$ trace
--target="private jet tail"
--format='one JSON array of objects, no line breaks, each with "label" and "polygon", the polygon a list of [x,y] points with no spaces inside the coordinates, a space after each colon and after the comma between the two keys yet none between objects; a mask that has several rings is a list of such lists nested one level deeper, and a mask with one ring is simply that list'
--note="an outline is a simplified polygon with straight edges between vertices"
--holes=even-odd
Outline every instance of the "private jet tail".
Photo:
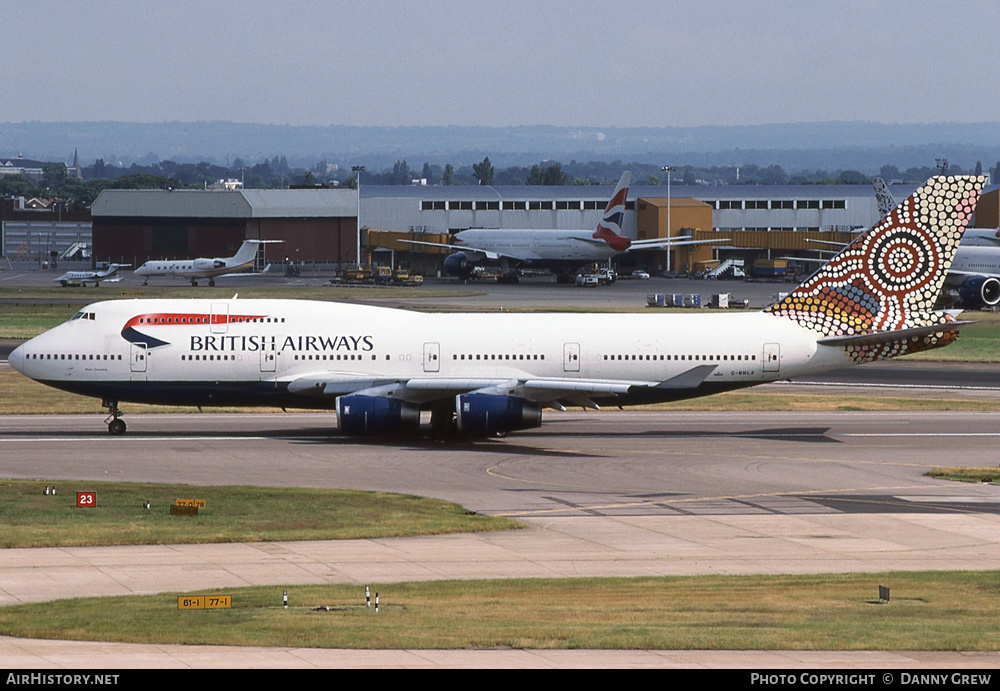
[{"label": "private jet tail", "polygon": [[228,259],[230,264],[239,266],[245,264],[252,263],[256,256],[258,250],[258,246],[262,242],[255,240],[245,240],[232,258]]},{"label": "private jet tail", "polygon": [[934,309],[964,230],[970,220],[986,178],[969,176],[933,177],[865,233],[857,238],[784,299],[764,311],[795,322],[820,336],[819,345],[844,347],[855,362],[866,362],[947,345],[956,339],[958,323],[953,316]]},{"label": "private jet tail", "polygon": [[621,235],[621,227],[626,207],[626,203],[631,177],[630,171],[624,171],[599,223],[595,232],[592,236],[595,240],[601,240],[605,242],[616,251],[626,251],[631,243],[630,239]]}]

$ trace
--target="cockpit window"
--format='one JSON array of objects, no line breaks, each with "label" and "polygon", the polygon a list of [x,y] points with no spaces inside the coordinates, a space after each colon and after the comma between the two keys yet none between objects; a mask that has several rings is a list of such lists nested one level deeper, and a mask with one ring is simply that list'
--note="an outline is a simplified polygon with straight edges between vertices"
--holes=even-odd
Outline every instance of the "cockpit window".
[{"label": "cockpit window", "polygon": [[82,311],[75,314],[69,321],[80,319],[84,319],[95,320],[95,313]]}]

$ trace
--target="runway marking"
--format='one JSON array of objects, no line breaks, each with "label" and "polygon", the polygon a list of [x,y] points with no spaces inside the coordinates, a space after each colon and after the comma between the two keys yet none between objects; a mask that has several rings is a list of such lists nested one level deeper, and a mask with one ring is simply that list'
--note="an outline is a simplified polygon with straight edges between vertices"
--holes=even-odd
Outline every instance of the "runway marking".
[{"label": "runway marking", "polygon": [[[658,498],[654,500],[648,500],[592,505],[569,505],[548,509],[537,509],[491,514],[500,517],[523,517],[547,515],[569,511],[581,512],[606,511],[615,509],[659,505],[688,504],[727,501],[738,501],[747,502],[754,499],[782,497],[807,497],[811,495],[822,495],[844,493],[873,492],[896,492],[904,490],[927,489],[926,485],[910,485],[908,486],[852,488],[830,488],[818,490],[790,491],[707,497],[688,497],[673,499]],[[850,497],[843,500],[849,501]]]},{"label": "runway marking", "polygon": [[844,433],[838,436],[851,437],[913,437],[917,438],[928,437],[996,437],[1000,436],[1000,432],[929,432],[925,433],[915,432],[904,433],[886,432],[860,433]]}]

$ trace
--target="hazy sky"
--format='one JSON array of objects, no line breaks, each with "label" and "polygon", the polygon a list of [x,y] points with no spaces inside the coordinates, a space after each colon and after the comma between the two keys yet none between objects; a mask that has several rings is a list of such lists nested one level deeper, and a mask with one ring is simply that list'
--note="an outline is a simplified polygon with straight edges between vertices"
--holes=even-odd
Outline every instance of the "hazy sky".
[{"label": "hazy sky", "polygon": [[301,125],[425,125],[696,126],[842,120],[864,120],[891,123],[1000,121],[1000,49],[996,42],[1000,3],[992,0],[936,1],[812,0],[658,0],[504,0],[500,2],[441,0],[136,0],[130,1],[2,0],[0,70],[3,85],[0,121],[230,121]]}]

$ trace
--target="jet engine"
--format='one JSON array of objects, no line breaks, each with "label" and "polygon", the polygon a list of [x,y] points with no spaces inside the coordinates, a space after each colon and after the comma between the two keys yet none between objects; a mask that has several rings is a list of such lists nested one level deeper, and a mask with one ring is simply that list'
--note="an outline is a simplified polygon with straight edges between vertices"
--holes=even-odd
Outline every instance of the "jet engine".
[{"label": "jet engine", "polygon": [[477,393],[456,396],[457,425],[459,432],[479,436],[503,434],[513,431],[538,427],[541,425],[541,408],[537,403],[517,397]]},{"label": "jet engine", "polygon": [[974,276],[966,279],[959,285],[958,292],[963,304],[971,308],[992,307],[1000,303],[1000,280],[994,277]]},{"label": "jet engine", "polygon": [[413,432],[418,429],[420,420],[420,411],[418,406],[408,402],[382,396],[347,395],[336,398],[336,411],[339,429],[343,434],[360,435],[394,432]]},{"label": "jet engine", "polygon": [[207,270],[223,268],[227,265],[224,260],[216,259],[198,259],[193,262],[194,268],[198,270]]},{"label": "jet engine", "polygon": [[475,265],[466,258],[465,254],[461,253],[454,253],[445,258],[443,265],[445,272],[450,275],[465,279],[470,277],[475,269]]}]

